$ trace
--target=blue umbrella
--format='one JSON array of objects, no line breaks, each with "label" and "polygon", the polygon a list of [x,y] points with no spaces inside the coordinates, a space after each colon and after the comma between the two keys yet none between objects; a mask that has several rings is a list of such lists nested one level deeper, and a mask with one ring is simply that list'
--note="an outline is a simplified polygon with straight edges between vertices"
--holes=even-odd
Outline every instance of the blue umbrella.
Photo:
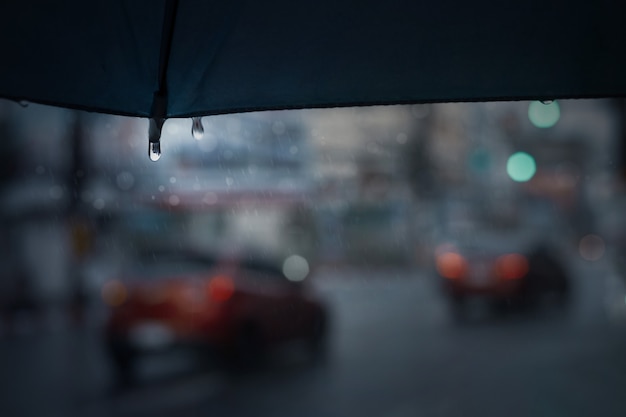
[{"label": "blue umbrella", "polygon": [[626,3],[608,0],[530,0],[505,2],[497,0],[452,1],[362,0],[122,0],[66,1],[22,0],[0,4],[0,33],[3,43],[0,71],[0,97],[100,112],[152,118],[152,143],[158,145],[159,130],[166,117],[189,117],[259,110],[455,101],[576,98],[625,96],[626,92],[626,58],[622,48],[626,37]]}]

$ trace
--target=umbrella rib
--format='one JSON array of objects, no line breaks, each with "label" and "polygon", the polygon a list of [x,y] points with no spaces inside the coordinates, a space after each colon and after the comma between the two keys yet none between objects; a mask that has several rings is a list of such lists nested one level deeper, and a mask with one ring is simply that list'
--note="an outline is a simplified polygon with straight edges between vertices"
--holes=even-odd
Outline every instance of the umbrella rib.
[{"label": "umbrella rib", "polygon": [[151,118],[160,119],[165,119],[167,112],[167,98],[168,94],[167,87],[167,75],[173,39],[179,0],[166,0],[165,5],[159,60],[158,83],[158,90],[154,93]]}]

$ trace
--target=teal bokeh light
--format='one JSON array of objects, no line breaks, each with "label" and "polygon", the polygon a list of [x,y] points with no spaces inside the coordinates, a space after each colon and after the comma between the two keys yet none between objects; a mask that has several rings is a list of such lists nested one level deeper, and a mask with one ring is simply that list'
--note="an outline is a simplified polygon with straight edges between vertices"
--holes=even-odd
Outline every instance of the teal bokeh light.
[{"label": "teal bokeh light", "polygon": [[557,102],[553,101],[545,104],[539,101],[534,101],[530,103],[528,110],[528,115],[529,119],[533,125],[539,128],[549,128],[555,125],[560,120],[560,108]]},{"label": "teal bokeh light", "polygon": [[536,164],[534,158],[530,155],[524,152],[517,152],[509,157],[506,168],[509,176],[513,181],[520,182],[525,182],[530,180],[534,175],[536,171]]}]

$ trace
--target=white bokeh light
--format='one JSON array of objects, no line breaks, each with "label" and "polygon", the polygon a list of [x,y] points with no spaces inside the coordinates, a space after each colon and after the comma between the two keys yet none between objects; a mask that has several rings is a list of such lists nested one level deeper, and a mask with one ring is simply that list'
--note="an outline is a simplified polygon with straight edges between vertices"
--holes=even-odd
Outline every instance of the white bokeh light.
[{"label": "white bokeh light", "polygon": [[306,259],[299,255],[292,255],[285,259],[283,266],[283,272],[286,277],[291,281],[297,282],[302,281],[307,277],[310,271],[309,265]]}]

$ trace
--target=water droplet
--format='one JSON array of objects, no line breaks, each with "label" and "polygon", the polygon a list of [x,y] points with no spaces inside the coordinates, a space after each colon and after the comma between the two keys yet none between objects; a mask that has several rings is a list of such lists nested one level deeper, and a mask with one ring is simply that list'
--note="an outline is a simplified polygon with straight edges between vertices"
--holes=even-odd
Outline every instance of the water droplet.
[{"label": "water droplet", "polygon": [[549,105],[553,103],[555,101],[553,100],[541,100],[541,103],[545,105]]},{"label": "water droplet", "polygon": [[162,129],[165,119],[151,118],[149,121],[149,156],[150,160],[155,161],[159,160],[161,156],[161,152],[160,141]]},{"label": "water droplet", "polygon": [[169,181],[171,184],[175,184],[177,180],[176,181],[176,177],[172,177],[174,176],[170,177]]},{"label": "water droplet", "polygon": [[149,145],[149,157],[151,161],[157,161],[160,159],[161,155],[161,151],[160,142],[150,142]]},{"label": "water droplet", "polygon": [[202,123],[202,118],[200,117],[193,117],[192,120],[192,136],[197,140],[199,140],[203,138],[204,134],[204,127]]},{"label": "water droplet", "polygon": [[21,107],[25,108],[29,106],[29,101],[25,100],[19,100],[18,103]]}]

